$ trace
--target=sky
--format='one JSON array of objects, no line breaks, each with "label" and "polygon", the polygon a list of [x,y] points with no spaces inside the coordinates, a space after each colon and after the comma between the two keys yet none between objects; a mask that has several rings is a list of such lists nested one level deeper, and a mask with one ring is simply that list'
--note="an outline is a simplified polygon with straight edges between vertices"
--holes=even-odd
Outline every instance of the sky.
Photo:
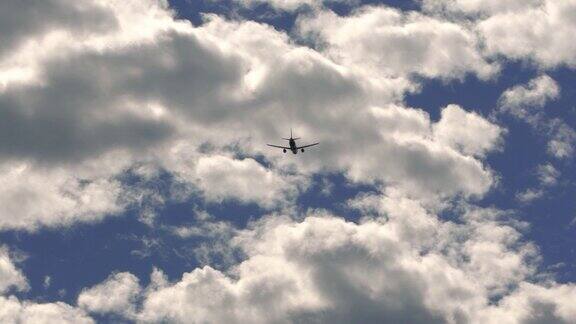
[{"label": "sky", "polygon": [[[576,0],[74,0],[0,1],[0,323],[576,323],[576,178],[574,155],[576,147],[576,43]],[[284,145],[291,128],[301,144],[321,143],[295,155],[265,144]]]}]

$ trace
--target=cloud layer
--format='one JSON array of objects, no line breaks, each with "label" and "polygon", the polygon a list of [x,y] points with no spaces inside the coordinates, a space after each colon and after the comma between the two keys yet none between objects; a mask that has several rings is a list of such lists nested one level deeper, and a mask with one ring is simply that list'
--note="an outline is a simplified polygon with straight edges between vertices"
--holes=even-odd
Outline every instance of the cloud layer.
[{"label": "cloud layer", "polygon": [[[181,279],[170,283],[159,269],[154,270],[149,286],[129,272],[114,272],[100,284],[82,289],[75,305],[29,301],[14,293],[29,290],[28,281],[7,248],[0,249],[0,317],[2,322],[49,322],[92,323],[91,315],[115,315],[140,322],[340,322],[505,323],[576,321],[574,284],[557,284],[551,275],[540,273],[538,248],[522,239],[527,225],[501,210],[476,207],[473,203],[494,188],[498,178],[485,159],[503,147],[506,129],[496,121],[505,113],[525,121],[547,135],[549,155],[561,159],[572,155],[576,132],[562,120],[548,117],[542,109],[562,94],[559,84],[545,73],[546,69],[576,65],[572,43],[574,1],[489,1],[425,0],[423,12],[405,12],[384,6],[364,6],[343,17],[312,1],[270,1],[277,9],[294,10],[304,3],[315,7],[297,19],[295,31],[288,33],[262,23],[207,14],[199,27],[177,17],[164,0],[152,0],[10,1],[0,4],[0,220],[0,230],[36,231],[99,221],[109,216],[125,217],[126,208],[177,199],[198,199],[210,205],[228,201],[259,206],[270,215],[254,220],[243,230],[205,216],[198,227],[169,227],[175,235],[218,238],[219,248],[240,250],[242,261],[220,270],[207,266],[184,273]],[[405,94],[418,92],[427,80],[458,82],[472,76],[484,82],[495,78],[508,59],[527,61],[539,66],[542,76],[504,91],[491,119],[456,103],[440,107],[438,119],[404,102]],[[355,223],[326,211],[300,212],[297,201],[319,175],[342,174],[347,184],[369,185],[374,191],[340,203],[362,216]],[[320,141],[313,154],[286,155],[265,145],[286,136],[292,126],[302,141]],[[129,176],[153,183],[164,174],[180,186],[164,196],[125,179]],[[556,184],[560,172],[549,162],[536,169],[542,189]],[[540,189],[535,189],[518,199],[530,200]],[[146,224],[156,226],[153,214]],[[453,222],[439,216],[453,214]]]}]

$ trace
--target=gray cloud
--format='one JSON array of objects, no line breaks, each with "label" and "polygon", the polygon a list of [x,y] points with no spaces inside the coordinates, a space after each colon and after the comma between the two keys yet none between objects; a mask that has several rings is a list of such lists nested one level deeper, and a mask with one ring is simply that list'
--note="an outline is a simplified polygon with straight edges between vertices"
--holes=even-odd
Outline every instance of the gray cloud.
[{"label": "gray cloud", "polygon": [[5,0],[0,3],[0,28],[2,32],[0,44],[0,63],[3,56],[25,44],[26,41],[33,41],[39,34],[43,36],[46,32],[65,30],[72,30],[80,36],[98,32],[110,31],[117,27],[117,22],[114,13],[107,8],[93,1],[45,0],[30,0],[26,1],[10,0]]}]

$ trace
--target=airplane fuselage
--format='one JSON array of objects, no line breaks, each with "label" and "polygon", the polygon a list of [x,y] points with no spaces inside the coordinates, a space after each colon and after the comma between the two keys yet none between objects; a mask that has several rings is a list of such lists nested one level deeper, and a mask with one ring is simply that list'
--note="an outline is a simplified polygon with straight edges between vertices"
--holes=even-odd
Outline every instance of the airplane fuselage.
[{"label": "airplane fuselage", "polygon": [[295,141],[299,139],[298,137],[293,137],[292,130],[290,134],[290,138],[283,138],[284,140],[288,140],[288,146],[282,145],[266,144],[269,146],[282,149],[285,154],[289,149],[293,154],[297,154],[299,150],[302,152],[304,152],[306,148],[317,145],[320,143],[316,143],[305,145],[298,147]]},{"label": "airplane fuselage", "polygon": [[290,139],[289,142],[290,149],[293,154],[297,154],[298,151],[295,140],[294,139]]}]

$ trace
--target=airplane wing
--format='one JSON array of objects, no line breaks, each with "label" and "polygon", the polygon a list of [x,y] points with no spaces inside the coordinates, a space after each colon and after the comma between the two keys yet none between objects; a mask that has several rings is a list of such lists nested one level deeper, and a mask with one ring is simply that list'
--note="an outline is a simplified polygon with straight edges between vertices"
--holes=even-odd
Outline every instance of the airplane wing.
[{"label": "airplane wing", "polygon": [[266,144],[269,146],[279,148],[290,150],[292,148],[288,147],[275,145],[270,144]]},{"label": "airplane wing", "polygon": [[310,144],[298,147],[297,149],[300,149],[309,147],[314,146],[319,144],[319,142],[311,144]]}]

